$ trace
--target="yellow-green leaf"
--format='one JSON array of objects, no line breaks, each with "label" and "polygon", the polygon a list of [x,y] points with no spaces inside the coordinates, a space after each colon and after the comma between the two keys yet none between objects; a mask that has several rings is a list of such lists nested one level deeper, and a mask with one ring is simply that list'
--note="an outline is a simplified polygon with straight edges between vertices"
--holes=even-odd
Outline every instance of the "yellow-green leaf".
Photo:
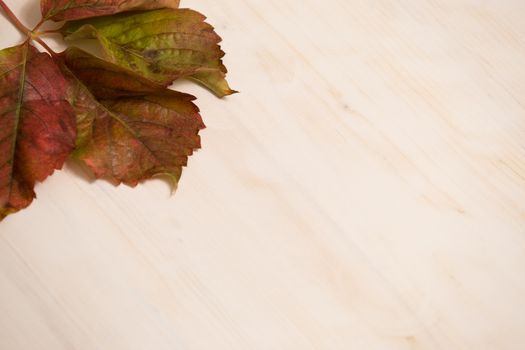
[{"label": "yellow-green leaf", "polygon": [[212,26],[204,22],[205,17],[196,11],[185,9],[164,9],[137,13],[124,13],[112,16],[92,18],[78,21],[67,22],[61,32],[70,40],[92,38],[98,39],[103,49],[105,59],[166,86],[181,77],[187,77],[202,84],[221,97],[234,93],[230,88],[225,79],[227,70],[222,61],[224,54],[219,45],[221,39],[215,32]]}]

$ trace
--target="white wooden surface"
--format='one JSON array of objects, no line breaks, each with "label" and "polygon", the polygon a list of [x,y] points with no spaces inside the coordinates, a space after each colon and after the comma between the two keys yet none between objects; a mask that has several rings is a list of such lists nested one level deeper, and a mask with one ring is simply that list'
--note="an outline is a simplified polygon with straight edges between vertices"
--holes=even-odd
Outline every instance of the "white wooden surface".
[{"label": "white wooden surface", "polygon": [[[202,133],[204,148],[193,157],[173,198],[164,182],[152,181],[133,190],[93,181],[73,164],[37,188],[39,198],[30,208],[0,223],[0,350],[132,350],[161,349],[202,350],[399,350],[522,350],[525,346],[525,2],[521,0],[201,0],[182,3],[206,13],[223,37],[231,84],[243,93],[222,101],[187,83],[177,87],[197,95],[208,129]],[[36,0],[6,0],[29,25],[36,22]],[[0,17],[1,46],[16,44],[20,36]]]}]

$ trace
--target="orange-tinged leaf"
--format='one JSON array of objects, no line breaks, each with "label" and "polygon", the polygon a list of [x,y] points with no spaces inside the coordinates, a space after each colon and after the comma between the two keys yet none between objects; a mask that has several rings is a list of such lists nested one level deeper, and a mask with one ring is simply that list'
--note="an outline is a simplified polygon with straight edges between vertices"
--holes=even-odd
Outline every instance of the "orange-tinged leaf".
[{"label": "orange-tinged leaf", "polygon": [[[117,184],[124,183],[133,187],[140,181],[159,175],[166,175],[176,184],[188,159],[195,149],[200,148],[199,132],[204,126],[197,107],[192,102],[193,96],[169,90],[160,85],[136,75],[132,72],[97,58],[77,49],[69,49],[64,54],[64,60],[69,70],[93,92],[91,93],[78,82],[74,95],[70,95],[73,106],[78,112],[79,138],[74,156],[89,166],[98,178],[105,178]],[[95,95],[101,100],[96,100]]]},{"label": "orange-tinged leaf", "polygon": [[171,94],[172,92],[163,85],[139,75],[134,72],[122,67],[94,56],[76,47],[71,47],[61,54],[67,66],[75,75],[92,93],[97,98],[108,99],[125,96],[139,96],[151,93],[160,93]]},{"label": "orange-tinged leaf", "polygon": [[60,169],[75,145],[76,128],[74,112],[65,97],[70,88],[69,83],[62,74],[59,67],[48,54],[40,53],[32,46],[25,44],[0,51],[0,219],[28,206],[35,196],[34,189],[35,183],[43,181],[56,169]]},{"label": "orange-tinged leaf", "polygon": [[74,20],[92,17],[109,15],[127,11],[148,10],[163,8],[178,8],[179,4],[179,0],[100,0],[96,1],[90,0],[41,0],[41,10],[43,18],[57,21],[70,20]]},{"label": "orange-tinged leaf", "polygon": [[93,127],[93,137],[90,143],[75,153],[77,158],[84,161],[94,172],[98,178],[106,178],[118,183],[124,183],[134,187],[138,182],[159,175],[165,175],[170,177],[173,183],[177,183],[181,175],[182,169],[187,163],[188,156],[192,155],[194,149],[200,148],[200,138],[197,133],[205,126],[199,116],[197,107],[191,102],[191,98],[183,94],[176,97],[153,95],[144,96],[140,98],[132,97],[100,101],[110,113],[99,115],[95,120]]},{"label": "orange-tinged leaf", "polygon": [[61,29],[67,40],[95,38],[99,41],[103,49],[105,59],[166,86],[171,84],[175,80],[182,77],[186,77],[196,81],[208,88],[218,96],[222,97],[234,93],[225,79],[227,70],[222,61],[224,54],[219,45],[221,39],[215,32],[212,26],[206,23],[203,15],[195,11],[187,9],[163,9],[152,11],[133,13],[127,13],[111,16],[93,18],[77,21],[69,22]]}]

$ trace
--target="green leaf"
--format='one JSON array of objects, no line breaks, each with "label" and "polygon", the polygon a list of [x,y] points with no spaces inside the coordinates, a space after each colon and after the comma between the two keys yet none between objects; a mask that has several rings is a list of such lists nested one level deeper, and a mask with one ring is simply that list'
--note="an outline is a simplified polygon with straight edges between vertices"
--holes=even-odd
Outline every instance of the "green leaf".
[{"label": "green leaf", "polygon": [[41,182],[53,173],[55,169],[60,169],[74,147],[76,133],[74,112],[65,97],[70,89],[69,82],[62,74],[59,67],[48,54],[41,53],[27,43],[0,51],[0,219],[28,206],[35,196],[34,187],[36,182]]},{"label": "green leaf", "polygon": [[[192,102],[193,96],[165,89],[162,85],[149,81],[128,70],[97,58],[78,49],[69,49],[64,53],[65,69],[76,86],[69,95],[70,100],[78,115],[79,138],[74,156],[90,167],[98,178],[105,178],[117,184],[124,183],[133,187],[140,181],[159,175],[166,175],[176,184],[188,159],[195,149],[200,148],[199,130],[203,129],[204,125],[196,107]],[[100,97],[98,102],[94,96]]]},{"label": "green leaf", "polygon": [[233,93],[225,79],[227,71],[221,60],[224,54],[219,45],[221,39],[215,32],[212,26],[204,22],[205,17],[196,11],[185,9],[164,9],[137,13],[124,13],[112,16],[92,18],[78,21],[67,22],[61,31],[68,40],[96,38],[102,46],[105,59],[166,86],[181,77],[187,77],[207,87],[218,96],[222,97]]},{"label": "green leaf", "polygon": [[145,10],[149,10],[163,8],[178,8],[179,4],[179,0],[100,0],[96,1],[90,0],[41,0],[41,10],[43,18],[47,20],[61,21],[68,20],[75,20],[92,17],[110,15],[126,11]]}]

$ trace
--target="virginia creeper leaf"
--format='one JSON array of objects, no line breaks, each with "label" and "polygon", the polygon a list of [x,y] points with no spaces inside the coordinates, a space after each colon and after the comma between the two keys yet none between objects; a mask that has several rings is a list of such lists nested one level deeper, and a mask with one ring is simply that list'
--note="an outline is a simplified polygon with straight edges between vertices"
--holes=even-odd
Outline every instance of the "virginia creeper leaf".
[{"label": "virginia creeper leaf", "polygon": [[109,15],[126,11],[145,10],[164,8],[178,8],[179,4],[179,0],[100,0],[96,1],[90,0],[41,0],[41,10],[43,18],[56,21],[71,20],[75,20],[92,17]]},{"label": "virginia creeper leaf", "polygon": [[176,184],[188,159],[195,149],[200,148],[199,132],[204,126],[197,107],[192,102],[193,96],[165,89],[163,86],[147,80],[126,69],[104,61],[78,49],[68,49],[64,54],[64,61],[71,72],[91,89],[91,93],[77,81],[77,86],[71,99],[73,106],[78,111],[80,136],[74,156],[90,167],[98,178],[105,178],[117,184],[124,183],[133,187],[140,181],[159,175],[167,175]]},{"label": "virginia creeper leaf", "polygon": [[61,54],[66,65],[74,74],[91,92],[97,98],[108,99],[126,96],[140,96],[151,93],[161,93],[169,95],[173,93],[173,90],[168,90],[165,86],[141,76],[130,70],[94,56],[76,47],[71,47]]},{"label": "virginia creeper leaf", "polygon": [[41,53],[27,43],[0,51],[0,220],[6,216],[28,206],[35,196],[34,189],[35,183],[43,181],[56,169],[60,169],[75,145],[76,128],[74,112],[65,97],[69,89],[69,84],[57,65],[48,54]]},{"label": "virginia creeper leaf", "polygon": [[[34,186],[62,167],[69,154],[81,160],[100,178],[105,178],[117,184],[137,185],[141,181],[157,175],[167,175],[175,185],[178,181],[190,155],[200,147],[200,131],[204,126],[193,96],[166,89],[172,82],[180,78],[187,78],[204,85],[220,97],[234,93],[225,79],[227,71],[222,61],[224,54],[219,45],[221,39],[200,13],[187,9],[179,9],[179,0],[40,0],[43,22],[32,31],[28,30],[0,0],[1,9],[16,27],[28,37],[24,44],[0,51],[0,221],[6,216],[27,207],[35,197]],[[68,39],[95,39],[101,44],[105,61],[79,49],[71,48],[60,54],[55,53],[40,39],[38,29],[45,20],[66,21],[60,32]],[[51,54],[41,53],[31,45],[30,41],[36,41]]]},{"label": "virginia creeper leaf", "polygon": [[222,61],[224,54],[219,45],[221,39],[215,32],[212,26],[206,23],[203,15],[195,11],[187,9],[163,9],[151,11],[134,13],[124,13],[112,16],[101,17],[69,22],[62,28],[62,32],[66,38],[70,40],[92,38],[97,38],[103,48],[104,58],[110,61],[166,86],[170,85],[176,78],[187,77],[204,85],[220,97],[235,93],[230,88],[225,79],[227,70]]}]

